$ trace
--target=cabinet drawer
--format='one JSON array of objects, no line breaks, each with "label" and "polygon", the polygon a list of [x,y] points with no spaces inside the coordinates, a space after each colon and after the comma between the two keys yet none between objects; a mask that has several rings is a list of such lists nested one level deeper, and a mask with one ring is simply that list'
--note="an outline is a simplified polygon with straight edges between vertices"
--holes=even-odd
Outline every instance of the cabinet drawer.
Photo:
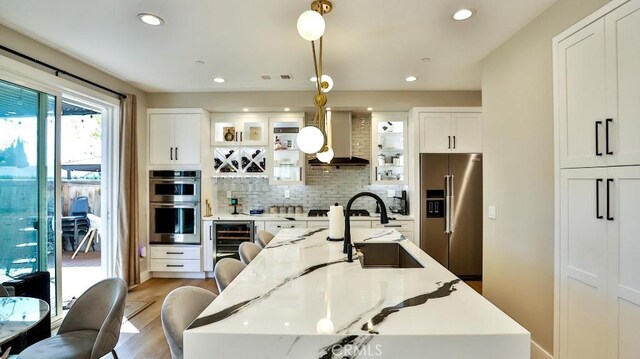
[{"label": "cabinet drawer", "polygon": [[328,228],[329,226],[329,221],[307,221],[307,228],[313,229],[322,228]]},{"label": "cabinet drawer", "polygon": [[165,259],[196,260],[200,260],[200,246],[150,246],[150,258],[155,259]]},{"label": "cabinet drawer", "polygon": [[308,222],[304,221],[266,221],[265,224],[266,231],[276,235],[280,230],[290,228],[306,228]]},{"label": "cabinet drawer", "polygon": [[381,224],[378,222],[374,222],[373,224],[373,228],[393,228],[399,231],[399,232],[410,231],[408,232],[413,232],[413,228],[414,224],[413,221],[391,221],[387,224]]},{"label": "cabinet drawer", "polygon": [[150,270],[153,271],[178,272],[201,272],[200,260],[186,260],[164,259],[151,259],[150,264]]}]

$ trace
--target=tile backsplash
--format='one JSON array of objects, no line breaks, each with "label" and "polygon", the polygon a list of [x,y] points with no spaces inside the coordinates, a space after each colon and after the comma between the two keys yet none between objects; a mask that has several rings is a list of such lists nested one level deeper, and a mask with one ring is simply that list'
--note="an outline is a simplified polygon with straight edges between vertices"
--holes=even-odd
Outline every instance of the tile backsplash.
[{"label": "tile backsplash", "polygon": [[[398,185],[370,185],[371,165],[352,167],[348,166],[334,167],[313,167],[306,165],[306,185],[288,186],[284,185],[270,186],[267,178],[217,178],[213,179],[214,192],[217,196],[214,200],[213,209],[215,213],[229,213],[233,211],[233,207],[228,206],[227,191],[232,191],[233,197],[238,199],[242,206],[240,212],[247,212],[251,209],[262,207],[267,211],[271,205],[303,205],[305,213],[310,209],[327,209],[335,203],[345,206],[348,200],[358,192],[367,191],[377,194],[384,200],[387,206],[393,205],[393,198],[387,198],[387,190],[396,190],[396,196],[400,196],[404,186]],[[371,117],[366,118],[354,117],[352,121],[352,152],[354,156],[371,160]],[[366,209],[373,213],[375,209],[375,200],[368,198],[360,198],[353,207]],[[284,197],[286,189],[289,191],[289,198]],[[307,118],[306,123],[311,124],[311,120]],[[308,155],[306,161],[314,157]]]}]

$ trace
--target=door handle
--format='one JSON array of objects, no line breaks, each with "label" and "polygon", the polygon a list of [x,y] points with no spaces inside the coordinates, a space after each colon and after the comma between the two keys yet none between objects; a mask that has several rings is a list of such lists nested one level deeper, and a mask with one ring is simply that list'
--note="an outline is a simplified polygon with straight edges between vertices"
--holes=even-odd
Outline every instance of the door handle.
[{"label": "door handle", "polygon": [[448,136],[448,149],[451,149],[451,136]]},{"label": "door handle", "polygon": [[170,150],[170,160],[173,160],[173,147],[171,147]]},{"label": "door handle", "polygon": [[450,233],[450,202],[450,198],[449,193],[450,195],[449,184],[449,175],[444,175],[445,187],[445,233],[448,234]]},{"label": "door handle", "polygon": [[449,221],[450,219],[449,229],[450,233],[454,233],[455,212],[454,206],[455,206],[454,182],[454,175],[450,175],[450,207],[451,208],[450,212]]},{"label": "door handle", "polygon": [[457,148],[456,147],[456,137],[454,134],[453,139],[453,149]]},{"label": "door handle", "polygon": [[599,219],[603,219],[603,217],[600,213],[600,203],[599,205],[600,190],[599,192],[600,185],[603,181],[603,179],[596,179],[596,218]]},{"label": "door handle", "polygon": [[614,217],[610,215],[610,192],[611,192],[610,188],[610,184],[614,182],[614,179],[607,179],[607,193],[606,198],[607,196],[607,201],[606,210],[607,220],[612,221],[614,220]]},{"label": "door handle", "polygon": [[606,154],[609,155],[613,155],[613,151],[610,151],[609,146],[609,124],[613,122],[613,119],[609,118],[607,120],[606,118],[605,131],[605,146]]},{"label": "door handle", "polygon": [[599,125],[603,124],[602,123],[602,121],[595,121],[595,153],[596,151],[595,155],[598,156],[602,156],[602,154],[599,149]]}]

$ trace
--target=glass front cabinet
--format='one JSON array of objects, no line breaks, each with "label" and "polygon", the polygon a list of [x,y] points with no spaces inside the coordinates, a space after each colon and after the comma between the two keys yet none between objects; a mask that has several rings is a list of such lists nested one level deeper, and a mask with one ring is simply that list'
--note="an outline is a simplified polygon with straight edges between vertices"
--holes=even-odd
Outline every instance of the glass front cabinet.
[{"label": "glass front cabinet", "polygon": [[304,153],[297,148],[296,139],[298,133],[304,125],[304,113],[292,113],[269,118],[269,163],[272,164],[267,170],[269,174],[269,183],[273,185],[300,185],[304,184],[304,176],[305,160]]},{"label": "glass front cabinet", "polygon": [[371,182],[375,185],[394,185],[407,184],[407,138],[406,134],[407,128],[407,113],[381,113],[372,113],[372,132],[371,161],[372,177]]}]

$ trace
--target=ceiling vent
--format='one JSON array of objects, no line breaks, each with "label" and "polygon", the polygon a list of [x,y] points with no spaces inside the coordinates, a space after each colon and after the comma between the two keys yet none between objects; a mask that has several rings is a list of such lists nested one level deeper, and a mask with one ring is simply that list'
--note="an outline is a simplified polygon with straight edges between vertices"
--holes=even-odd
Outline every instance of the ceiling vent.
[{"label": "ceiling vent", "polygon": [[260,77],[264,80],[271,80],[271,76],[269,75],[263,75]]},{"label": "ceiling vent", "polygon": [[283,74],[279,76],[282,78],[280,79],[287,80],[293,79],[293,78],[291,74]]}]

